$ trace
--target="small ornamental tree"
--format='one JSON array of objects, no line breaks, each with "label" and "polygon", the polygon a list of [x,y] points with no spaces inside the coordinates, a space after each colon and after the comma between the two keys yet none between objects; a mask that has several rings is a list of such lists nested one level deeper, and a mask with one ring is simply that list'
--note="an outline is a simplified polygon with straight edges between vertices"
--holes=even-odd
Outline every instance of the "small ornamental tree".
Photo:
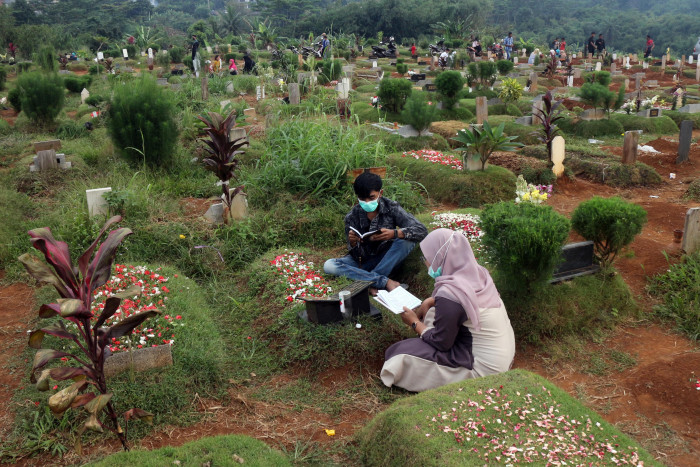
[{"label": "small ornamental tree", "polygon": [[[54,415],[60,416],[70,408],[84,407],[88,414],[88,418],[78,432],[76,448],[80,453],[80,436],[87,428],[101,432],[106,427],[117,435],[124,449],[128,450],[126,435],[119,422],[117,413],[111,401],[112,395],[108,390],[104,368],[107,347],[113,339],[126,335],[150,317],[159,314],[157,310],[143,311],[125,318],[109,327],[103,327],[104,323],[118,311],[122,299],[140,294],[140,288],[136,286],[106,299],[103,311],[95,319],[91,310],[95,291],[109,280],[117,249],[125,237],[133,232],[127,228],[119,228],[111,231],[103,243],[98,243],[109,227],[121,220],[119,215],[108,220],[93,243],[79,258],[77,264],[73,264],[67,243],[55,240],[49,228],[40,228],[29,231],[32,246],[44,255],[45,262],[28,253],[19,258],[30,275],[38,281],[52,285],[61,297],[54,303],[42,305],[39,310],[39,318],[60,318],[57,324],[32,331],[29,336],[29,346],[38,350],[34,358],[30,379],[41,392],[49,389],[51,379],[58,381],[74,380],[71,384],[49,397],[48,404]],[[71,341],[74,349],[58,350],[43,347],[43,340],[46,335]],[[143,418],[150,423],[153,415],[135,407],[122,414],[126,422],[134,418]],[[45,368],[50,361],[64,359],[75,365]],[[105,424],[99,419],[103,413],[111,420],[112,428]],[[42,371],[37,378],[37,370]]]},{"label": "small ornamental tree", "polygon": [[236,115],[235,109],[225,118],[216,112],[208,112],[207,116],[201,115],[196,118],[205,123],[205,128],[200,132],[207,137],[199,139],[205,144],[204,150],[210,155],[203,159],[205,168],[213,172],[220,180],[223,192],[222,197],[225,206],[224,221],[227,222],[230,215],[233,197],[244,189],[242,185],[230,190],[230,180],[236,177],[235,173],[239,162],[236,156],[244,153],[241,149],[247,142],[245,136],[231,141],[230,132],[235,125]]},{"label": "small ornamental tree", "polygon": [[63,80],[56,74],[46,74],[38,72],[24,73],[19,76],[16,82],[16,86],[19,96],[21,109],[32,122],[39,124],[47,124],[53,122],[63,108],[65,101],[65,94]]},{"label": "small ornamental tree", "polygon": [[562,119],[560,106],[563,101],[554,101],[551,91],[548,91],[542,99],[543,109],[536,108],[533,117],[533,123],[540,123],[541,127],[537,135],[538,139],[545,144],[547,148],[550,166],[553,166],[552,157],[552,141],[561,131],[556,122]]},{"label": "small ornamental tree", "polygon": [[464,79],[460,72],[452,70],[448,71],[445,71],[439,74],[435,80],[436,87],[443,100],[446,109],[451,109],[456,101],[457,94],[463,89],[464,83]]},{"label": "small ornamental tree", "polygon": [[465,129],[461,130],[453,140],[463,144],[463,146],[455,149],[463,151],[464,165],[467,166],[467,158],[471,152],[481,161],[481,170],[485,170],[485,166],[490,155],[495,151],[511,151],[524,145],[515,141],[517,136],[507,136],[503,134],[505,124],[502,123],[494,129],[490,125],[488,121],[484,121],[482,129],[473,124],[470,130]]},{"label": "small ornamental tree", "polygon": [[385,108],[390,111],[397,113],[402,111],[407,98],[411,95],[412,89],[412,85],[409,80],[403,79],[384,78],[381,81],[379,86],[378,95]]},{"label": "small ornamental tree", "polygon": [[623,247],[631,243],[635,237],[640,233],[647,220],[647,213],[641,206],[627,202],[618,197],[605,198],[599,197],[594,197],[589,200],[581,203],[574,211],[572,215],[572,226],[574,230],[587,240],[594,242],[596,256],[603,266],[612,264],[616,256]]},{"label": "small ornamental tree", "polygon": [[419,134],[420,137],[423,131],[427,130],[430,126],[430,124],[438,118],[438,111],[437,106],[427,101],[427,100],[423,95],[417,94],[413,94],[407,101],[401,115],[402,121],[412,126]]},{"label": "small ornamental tree", "polygon": [[[498,98],[502,101],[507,105],[518,101],[522,97],[523,91],[523,87],[516,79],[512,78],[504,78],[502,81],[502,86]],[[513,64],[509,61],[505,61],[508,63]]]}]

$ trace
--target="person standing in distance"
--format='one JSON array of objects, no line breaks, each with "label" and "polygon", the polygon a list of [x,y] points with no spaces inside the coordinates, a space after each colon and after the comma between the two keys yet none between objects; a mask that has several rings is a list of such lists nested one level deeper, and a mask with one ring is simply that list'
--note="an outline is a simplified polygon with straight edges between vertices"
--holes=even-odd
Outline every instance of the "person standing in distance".
[{"label": "person standing in distance", "polygon": [[504,40],[504,44],[506,55],[506,59],[510,61],[514,43],[514,38],[512,32],[509,32],[507,36]]}]

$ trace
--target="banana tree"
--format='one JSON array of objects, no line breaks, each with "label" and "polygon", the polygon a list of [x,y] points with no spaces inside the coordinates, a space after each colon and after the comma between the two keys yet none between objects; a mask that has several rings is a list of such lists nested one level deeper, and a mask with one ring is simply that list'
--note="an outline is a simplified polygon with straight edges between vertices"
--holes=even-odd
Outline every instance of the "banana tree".
[{"label": "banana tree", "polygon": [[481,170],[484,171],[488,159],[494,151],[511,151],[524,145],[516,142],[517,136],[507,136],[503,133],[504,129],[504,122],[494,129],[490,125],[488,121],[484,121],[482,128],[477,125],[471,125],[470,130],[462,129],[453,140],[463,144],[463,146],[456,149],[462,151],[463,159],[463,164],[466,168],[469,156],[481,162]]}]

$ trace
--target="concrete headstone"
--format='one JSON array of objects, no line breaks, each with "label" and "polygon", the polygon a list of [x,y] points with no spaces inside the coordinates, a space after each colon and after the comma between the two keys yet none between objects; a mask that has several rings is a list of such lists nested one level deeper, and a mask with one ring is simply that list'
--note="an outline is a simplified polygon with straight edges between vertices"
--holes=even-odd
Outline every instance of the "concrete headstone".
[{"label": "concrete headstone", "polygon": [[102,52],[98,52],[97,55],[97,59],[100,60],[104,60],[104,53]]},{"label": "concrete headstone", "polygon": [[552,169],[554,173],[557,177],[561,177],[564,173],[564,167],[563,162],[565,158],[565,139],[561,136],[556,136],[552,141],[552,161],[553,165]]},{"label": "concrete headstone", "polygon": [[124,59],[128,59],[128,53],[127,49],[122,49],[123,57]]},{"label": "concrete headstone", "polygon": [[649,65],[648,62],[644,61],[645,62],[642,62],[643,69],[648,69]]},{"label": "concrete headstone", "polygon": [[700,104],[688,104],[678,109],[679,112],[684,113],[700,113]]},{"label": "concrete headstone", "polygon": [[106,193],[112,191],[111,187],[105,187],[107,188],[102,188],[86,190],[86,194],[89,214],[91,216],[102,215],[106,215],[108,212],[108,206],[106,201],[103,196]]},{"label": "concrete headstone", "polygon": [[601,71],[602,69],[602,62],[596,62],[595,71]]},{"label": "concrete headstone", "polygon": [[288,85],[289,93],[289,103],[295,105],[296,105],[300,103],[300,88],[298,83],[291,83]]},{"label": "concrete headstone", "polygon": [[537,88],[538,84],[537,79],[537,73],[533,72],[532,71],[529,75],[530,87],[530,92],[537,92]]},{"label": "concrete headstone", "polygon": [[680,129],[678,152],[676,164],[679,164],[688,160],[688,156],[690,149],[693,127],[693,121],[689,120],[685,120],[681,122]]},{"label": "concrete headstone", "polygon": [[229,95],[230,94],[234,93],[234,85],[233,81],[228,81],[226,84],[226,91]]},{"label": "concrete headstone", "polygon": [[695,207],[688,210],[685,218],[684,235],[683,235],[681,248],[689,255],[695,252],[700,245],[700,208]]},{"label": "concrete headstone", "polygon": [[84,104],[85,104],[86,99],[89,98],[90,94],[88,90],[86,88],[83,88],[82,92],[81,90],[81,103]]},{"label": "concrete headstone", "polygon": [[617,64],[613,62],[612,64],[611,62],[610,68],[611,74],[614,74],[616,71]]},{"label": "concrete headstone", "polygon": [[56,152],[52,149],[37,151],[35,166],[39,172],[51,170],[54,170],[58,168],[58,162]]},{"label": "concrete headstone", "polygon": [[661,65],[662,69],[665,69],[666,65],[666,55],[663,55],[662,58],[662,63]]},{"label": "concrete headstone", "polygon": [[622,162],[624,164],[634,164],[636,161],[638,147],[639,135],[638,131],[627,131],[626,130],[624,140]]},{"label": "concrete headstone", "polygon": [[151,347],[146,347],[123,352],[114,353],[104,360],[104,372],[106,377],[110,378],[124,372],[132,369],[136,372],[141,372],[169,366],[173,365],[172,352],[172,346],[167,344]]},{"label": "concrete headstone", "polygon": [[693,64],[694,58],[691,54],[688,58],[688,62],[689,64]]},{"label": "concrete headstone", "polygon": [[476,99],[476,114],[477,124],[482,124],[488,117],[488,111],[487,100],[485,96],[478,96]]}]

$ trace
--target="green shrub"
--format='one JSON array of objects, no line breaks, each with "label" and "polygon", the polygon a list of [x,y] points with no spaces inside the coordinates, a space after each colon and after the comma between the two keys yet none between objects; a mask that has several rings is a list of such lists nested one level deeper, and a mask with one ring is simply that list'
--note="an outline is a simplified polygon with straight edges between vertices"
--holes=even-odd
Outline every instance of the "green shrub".
[{"label": "green shrub", "polygon": [[564,133],[585,138],[590,138],[609,135],[619,135],[623,133],[624,129],[622,125],[617,119],[584,120],[565,118],[559,120],[558,125]]},{"label": "green shrub", "polygon": [[0,91],[4,90],[7,76],[7,70],[4,66],[0,66]]},{"label": "green shrub", "polygon": [[460,207],[474,207],[479,208],[486,204],[515,198],[515,185],[516,177],[511,171],[497,166],[489,166],[483,171],[475,171],[461,172],[439,164],[435,164],[409,157],[390,156],[389,165],[395,167],[409,179],[415,181],[425,187],[428,197],[437,202],[456,204]]},{"label": "green shrub", "polygon": [[572,226],[574,230],[587,240],[593,241],[595,245],[595,253],[598,260],[605,265],[613,262],[616,256],[623,247],[631,243],[636,235],[640,233],[647,219],[647,213],[641,206],[627,202],[618,197],[607,198],[596,197],[581,203],[572,214]]},{"label": "green shrub", "polygon": [[87,106],[97,107],[99,106],[107,100],[104,96],[96,94],[92,94],[85,100],[85,104],[89,105]]},{"label": "green shrub", "polygon": [[534,167],[530,165],[526,165],[521,168],[521,173],[524,179],[529,183],[537,185],[553,185],[556,181],[556,176],[550,167],[544,166]]},{"label": "green shrub", "polygon": [[408,65],[404,63],[397,63],[396,68],[397,72],[402,75],[406,74],[408,71]]},{"label": "green shrub", "polygon": [[618,114],[614,114],[610,117],[619,122],[625,131],[634,130],[642,130],[646,133],[661,134],[676,134],[680,131],[678,125],[670,118],[664,114],[662,116],[654,118],[648,118],[636,115]]},{"label": "green shrub", "polygon": [[700,113],[684,113],[676,111],[664,110],[662,116],[671,118],[679,127],[684,120],[689,120],[693,121],[693,129],[700,129]]},{"label": "green shrub", "polygon": [[155,43],[151,43],[146,46],[146,53],[148,48],[152,49],[152,50],[154,54],[160,50],[160,45],[154,42]]},{"label": "green shrub", "polygon": [[144,162],[153,166],[164,166],[171,159],[172,151],[177,140],[177,128],[174,118],[174,107],[167,92],[161,87],[157,85],[155,79],[145,75],[141,79],[115,86],[113,98],[109,110],[108,129],[115,145],[129,161],[133,163]]},{"label": "green shrub", "polygon": [[319,84],[325,84],[331,81],[338,80],[341,75],[342,71],[342,61],[338,59],[333,60],[323,60],[320,65],[321,65],[321,73],[318,77]]},{"label": "green shrub", "polygon": [[595,108],[603,108],[605,103],[606,102],[612,100],[617,96],[614,92],[609,90],[607,86],[597,82],[586,82],[580,87],[579,96],[583,102]]},{"label": "green shrub", "polygon": [[573,151],[567,152],[567,162],[566,167],[572,170],[575,174],[596,182],[618,187],[643,186],[652,186],[661,183],[661,177],[652,167],[640,162],[633,164],[622,164],[619,158],[610,156],[586,156]]},{"label": "green shrub", "polygon": [[23,73],[29,71],[33,63],[29,62],[19,62],[17,65],[17,69],[18,73]]},{"label": "green shrub", "polygon": [[510,103],[511,104],[493,104],[488,107],[488,111],[489,115],[508,115],[518,117],[523,115],[522,111],[514,104]]},{"label": "green shrub", "polygon": [[168,52],[171,62],[176,63],[181,63],[185,54],[185,50],[181,47],[172,47]]},{"label": "green shrub", "polygon": [[483,242],[495,266],[494,280],[509,309],[512,303],[523,303],[533,298],[533,294],[550,280],[555,267],[560,260],[560,249],[568,237],[570,226],[569,220],[556,212],[549,206],[524,203],[516,204],[511,201],[488,205],[482,212],[480,225],[484,233]]},{"label": "green shrub", "polygon": [[87,133],[85,126],[79,123],[72,120],[68,120],[59,124],[56,130],[56,135],[58,139],[66,140],[79,138],[85,136]]},{"label": "green shrub", "polygon": [[648,290],[654,295],[662,298],[663,302],[654,307],[654,314],[664,319],[675,322],[677,328],[691,339],[695,341],[700,340],[700,252],[696,252],[689,256],[684,256],[681,262],[670,266],[666,273],[652,277]]},{"label": "green shrub", "polygon": [[683,196],[683,198],[688,199],[695,201],[700,202],[700,179],[694,179],[689,185],[686,191]]},{"label": "green shrub", "polygon": [[72,76],[68,76],[63,79],[64,84],[67,90],[74,93],[81,93],[84,88],[88,88],[92,80],[90,76],[76,77]]},{"label": "green shrub", "polygon": [[89,74],[91,75],[95,75],[104,73],[105,69],[103,65],[98,64],[94,64],[89,67]]},{"label": "green shrub", "polygon": [[137,55],[137,50],[135,45],[131,44],[128,44],[123,47],[127,50],[128,57],[131,59],[135,59]]},{"label": "green shrub", "polygon": [[506,75],[511,72],[514,68],[514,64],[512,61],[508,60],[499,60],[496,62],[496,66],[498,70],[498,72],[502,75]]},{"label": "green shrub", "polygon": [[170,61],[170,56],[167,52],[166,54],[161,53],[157,53],[155,59],[155,63],[159,66],[163,67],[167,67],[170,65],[171,59]]},{"label": "green shrub", "polygon": [[9,104],[14,108],[16,112],[21,112],[21,96],[20,87],[16,86],[10,90],[7,97]]},{"label": "green shrub", "polygon": [[439,110],[439,116],[438,120],[455,120],[468,121],[474,118],[474,113],[469,109],[465,108],[459,107],[454,107],[450,109],[443,109]]},{"label": "green shrub", "polygon": [[601,85],[606,87],[610,85],[611,81],[611,76],[610,72],[606,71],[595,71],[593,72],[584,74],[583,78],[585,82],[590,83],[598,83]]},{"label": "green shrub", "polygon": [[453,107],[456,101],[457,94],[463,89],[464,83],[464,79],[459,71],[452,70],[446,71],[439,74],[435,80],[435,84],[446,108],[449,109]]},{"label": "green shrub", "polygon": [[182,62],[185,66],[186,67],[191,70],[194,70],[193,60],[191,56],[192,55],[185,55],[187,56],[183,57]]},{"label": "green shrub", "polygon": [[410,81],[405,79],[399,79],[385,78],[381,80],[377,96],[378,95],[381,100],[383,106],[387,108],[387,110],[398,113],[402,110],[408,97],[411,95],[412,89],[412,85]]},{"label": "green shrub", "polygon": [[53,47],[47,45],[41,47],[36,56],[36,60],[42,70],[50,73],[58,71],[58,58],[56,53]]},{"label": "green shrub", "polygon": [[67,69],[74,72],[79,71],[88,71],[88,66],[85,61],[73,61],[69,63]]},{"label": "green shrub", "polygon": [[422,132],[429,128],[430,124],[437,119],[438,111],[437,106],[429,103],[424,95],[416,93],[409,97],[401,114],[402,121],[412,126],[418,131],[420,136]]},{"label": "green shrub", "polygon": [[[166,447],[150,451],[134,449],[130,451],[117,453],[106,457],[100,461],[90,464],[93,467],[126,467],[138,465],[147,467],[169,465],[176,463],[186,465],[231,465],[244,462],[248,465],[260,467],[264,466],[283,467],[292,465],[282,453],[271,448],[261,441],[242,435],[228,435],[224,436],[205,437],[176,447]],[[237,461],[238,457],[242,461]]]},{"label": "green shrub", "polygon": [[4,135],[8,134],[12,131],[12,127],[10,125],[6,120],[2,119],[0,119],[0,135]]},{"label": "green shrub", "polygon": [[[501,89],[499,93],[499,99],[505,103],[506,105],[510,104],[515,103],[522,97],[523,91],[523,87],[516,79],[512,78],[504,78],[502,81],[502,85]],[[512,62],[506,60],[505,62],[512,64]]]},{"label": "green shrub", "polygon": [[21,74],[17,80],[16,85],[19,90],[21,98],[21,109],[27,116],[31,120],[36,123],[51,123],[63,108],[65,100],[65,93],[62,79],[56,74],[45,74],[37,72]]}]

